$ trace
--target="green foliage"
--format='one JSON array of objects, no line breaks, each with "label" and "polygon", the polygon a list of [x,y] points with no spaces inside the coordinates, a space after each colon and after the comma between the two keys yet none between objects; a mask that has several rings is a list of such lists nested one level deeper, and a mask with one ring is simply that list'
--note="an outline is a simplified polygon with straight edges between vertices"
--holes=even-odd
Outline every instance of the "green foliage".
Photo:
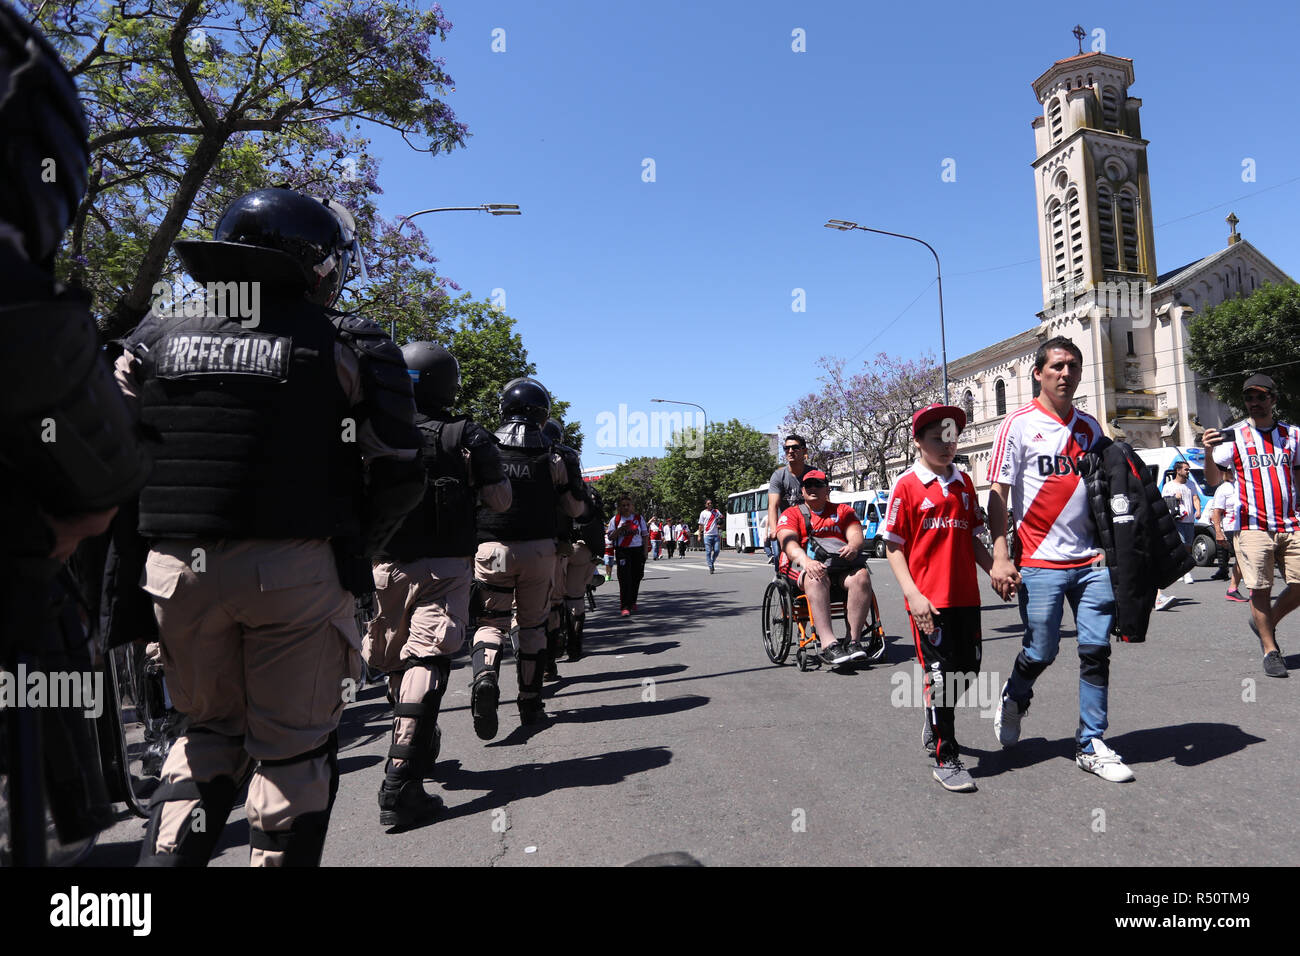
[{"label": "green foliage", "polygon": [[[536,377],[537,368],[529,358],[520,336],[514,329],[517,321],[487,301],[475,301],[466,293],[454,299],[442,298],[428,312],[418,309],[399,312],[396,341],[436,341],[451,351],[459,363],[461,377],[460,410],[492,432],[500,426],[499,397],[505,385],[512,379],[525,376]],[[563,424],[566,444],[581,452],[583,436],[579,422],[563,422],[570,403],[555,398],[554,391],[548,387],[552,395],[551,416]]]},{"label": "green foliage", "polygon": [[670,515],[694,524],[707,499],[711,498],[718,509],[724,512],[728,495],[767,482],[778,464],[770,452],[768,438],[758,431],[733,419],[723,424],[712,423],[705,434],[701,455],[697,429],[689,428],[675,435],[653,478],[652,495]]},{"label": "green foliage", "polygon": [[[1235,409],[1242,409],[1242,386],[1250,375],[1260,371],[1274,379],[1278,391],[1277,418],[1293,423],[1300,414],[1300,286],[1289,284],[1265,284],[1248,297],[1229,299],[1193,317],[1189,323],[1189,366],[1209,380],[1206,384],[1217,398]],[[1223,423],[1206,422],[1207,427]]]},{"label": "green foliage", "polygon": [[631,497],[634,511],[643,515],[647,520],[654,515],[664,517],[664,502],[656,495],[653,485],[664,459],[652,457],[639,457],[622,462],[611,472],[601,477],[595,486],[603,498],[606,521],[617,511],[617,499],[625,493]]},{"label": "green foliage", "polygon": [[435,262],[419,229],[382,220],[377,213],[378,163],[363,132],[370,123],[398,130],[414,149],[432,154],[462,146],[469,133],[441,98],[454,87],[432,47],[451,27],[437,3],[422,11],[414,0],[101,0],[22,0],[20,11],[32,16],[70,66],[82,96],[91,134],[90,183],[59,266],[60,274],[91,292],[93,310],[108,334],[125,333],[151,305],[156,282],[175,283],[183,276],[171,247],[176,238],[209,238],[222,210],[236,197],[254,189],[283,184],[345,204],[356,216],[372,282],[364,297],[344,296],[341,308],[367,306],[367,314],[384,321],[392,309],[414,304],[427,307],[444,295],[444,283],[427,264]]}]

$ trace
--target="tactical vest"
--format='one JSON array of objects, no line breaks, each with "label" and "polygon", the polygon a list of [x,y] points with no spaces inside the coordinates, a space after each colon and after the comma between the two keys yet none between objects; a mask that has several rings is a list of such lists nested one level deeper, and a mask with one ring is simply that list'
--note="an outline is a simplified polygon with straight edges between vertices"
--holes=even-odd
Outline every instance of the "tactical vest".
[{"label": "tactical vest", "polygon": [[477,538],[479,542],[494,541],[526,541],[555,538],[557,534],[556,515],[559,495],[551,475],[549,448],[524,448],[501,446],[502,469],[512,485],[512,503],[505,512],[497,513],[480,506],[477,518]]},{"label": "tactical vest", "polygon": [[238,319],[208,314],[149,323],[141,338],[132,340],[144,363],[140,396],[142,423],[160,435],[153,472],[140,497],[140,531],[145,537],[290,538],[321,539],[358,533],[357,500],[362,468],[347,399],[338,380],[334,352],[336,333],[324,310],[305,301],[270,300],[254,327],[244,328]]},{"label": "tactical vest", "polygon": [[468,420],[467,416],[457,416],[447,421],[425,418],[419,414],[416,423],[423,437],[424,459],[427,471],[426,492],[419,506],[409,514],[380,554],[398,561],[410,561],[425,557],[469,557],[476,551],[474,495],[469,486],[469,477],[463,453],[463,439]]}]

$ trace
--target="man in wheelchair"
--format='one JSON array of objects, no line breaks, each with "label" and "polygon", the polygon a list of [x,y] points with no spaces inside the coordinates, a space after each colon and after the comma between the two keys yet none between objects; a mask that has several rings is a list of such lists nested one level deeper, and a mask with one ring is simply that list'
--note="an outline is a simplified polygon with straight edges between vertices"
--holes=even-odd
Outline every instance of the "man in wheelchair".
[{"label": "man in wheelchair", "polygon": [[[801,483],[804,504],[786,509],[779,518],[776,529],[780,552],[778,574],[788,578],[805,593],[815,630],[820,642],[820,661],[832,666],[867,657],[870,653],[859,640],[874,600],[870,574],[866,566],[865,539],[861,523],[852,506],[846,503],[831,504],[827,478],[823,471],[811,469],[802,476]],[[837,642],[832,627],[831,602],[841,599],[846,602],[848,633]]]}]

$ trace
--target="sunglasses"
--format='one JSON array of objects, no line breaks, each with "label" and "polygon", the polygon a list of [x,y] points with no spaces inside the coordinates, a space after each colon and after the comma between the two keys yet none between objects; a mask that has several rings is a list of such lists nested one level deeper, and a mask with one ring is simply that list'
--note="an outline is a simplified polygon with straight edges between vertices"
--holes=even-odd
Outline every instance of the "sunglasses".
[{"label": "sunglasses", "polygon": [[785,446],[784,450],[786,454],[790,454],[796,452],[806,451],[805,446]]},{"label": "sunglasses", "polygon": [[806,482],[802,485],[805,489],[816,490],[828,488],[827,482],[815,481]]},{"label": "sunglasses", "polygon": [[1270,392],[1252,391],[1244,393],[1244,398],[1246,402],[1263,402],[1272,397]]}]

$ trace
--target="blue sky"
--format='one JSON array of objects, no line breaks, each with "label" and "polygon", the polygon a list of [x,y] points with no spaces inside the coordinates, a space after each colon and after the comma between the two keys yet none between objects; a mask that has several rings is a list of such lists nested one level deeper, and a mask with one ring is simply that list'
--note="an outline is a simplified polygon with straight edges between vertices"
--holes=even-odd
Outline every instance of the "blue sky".
[{"label": "blue sky", "polygon": [[[1162,272],[1217,250],[1226,243],[1225,215],[1235,210],[1241,234],[1292,276],[1300,274],[1300,146],[1294,107],[1294,45],[1300,14],[1291,3],[1197,3],[1089,4],[1086,12],[1040,4],[959,4],[773,3],[497,2],[446,0],[443,7],[454,27],[441,51],[457,87],[449,100],[473,134],[466,149],[430,159],[377,132],[384,214],[399,215],[430,206],[515,201],[524,209],[520,218],[445,212],[420,219],[444,273],[480,299],[501,288],[542,380],[584,426],[586,466],[616,464],[616,456],[658,452],[596,441],[598,415],[669,410],[648,400],[660,397],[698,403],[713,422],[735,417],[766,432],[776,429],[790,403],[816,386],[818,356],[835,353],[863,362],[882,350],[906,357],[940,353],[932,256],[916,242],[822,228],[831,217],[925,238],[942,257],[948,356],[953,359],[1032,326],[1042,305],[1033,186],[1033,80],[1057,60],[1077,53],[1072,26],[1104,30],[1105,52],[1133,59],[1149,158],[1158,269]],[[795,289],[805,290],[806,312],[791,311]],[[795,29],[804,30],[807,52],[792,51]],[[1255,160],[1255,182],[1241,179],[1245,158]],[[504,29],[505,53],[491,50],[495,29]],[[945,159],[955,160],[955,182],[941,180]],[[655,182],[642,181],[646,158],[654,160]]]}]

